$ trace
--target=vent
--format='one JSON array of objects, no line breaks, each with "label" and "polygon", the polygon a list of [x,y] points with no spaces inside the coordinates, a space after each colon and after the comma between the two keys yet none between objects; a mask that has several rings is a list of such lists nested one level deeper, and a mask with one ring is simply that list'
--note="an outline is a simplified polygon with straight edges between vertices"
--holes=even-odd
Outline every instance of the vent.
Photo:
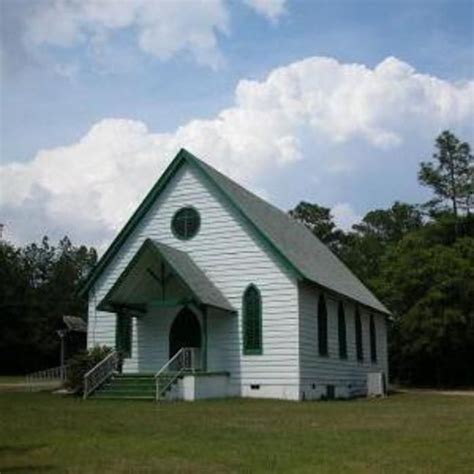
[{"label": "vent", "polygon": [[335,399],[335,386],[333,385],[327,385],[326,388],[326,398],[327,400],[331,400]]},{"label": "vent", "polygon": [[250,386],[251,390],[258,390],[260,389],[260,385],[258,384],[253,384],[251,385]]}]

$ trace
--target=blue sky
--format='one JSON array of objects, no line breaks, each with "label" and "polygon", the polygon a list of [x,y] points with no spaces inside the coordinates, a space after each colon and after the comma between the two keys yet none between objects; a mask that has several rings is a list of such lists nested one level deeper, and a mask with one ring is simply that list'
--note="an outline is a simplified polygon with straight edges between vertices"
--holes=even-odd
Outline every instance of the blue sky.
[{"label": "blue sky", "polygon": [[[274,0],[171,2],[154,2],[150,0],[120,0],[107,10],[104,1],[86,0],[84,10],[73,1],[4,0],[1,4],[2,14],[1,167],[0,214],[13,241],[28,241],[46,233],[57,237],[67,232],[75,239],[101,245],[108,241],[150,185],[150,173],[158,176],[178,146],[189,148],[279,206],[287,209],[303,199],[333,207],[341,226],[346,227],[372,207],[387,207],[396,199],[411,201],[423,200],[427,193],[416,184],[417,163],[431,155],[433,138],[444,128],[448,128],[473,143],[474,3],[470,1],[294,1]],[[112,140],[119,132],[123,151],[132,162],[134,150],[143,156],[130,172],[136,174],[137,182],[126,182],[120,149],[110,153],[104,140]],[[90,195],[87,206],[99,202],[100,216],[69,219],[65,202],[76,206],[82,192]],[[127,187],[127,202],[113,201],[117,180]],[[78,174],[68,188],[53,181],[63,181],[61,167]],[[256,125],[247,129],[234,117],[243,111],[247,121]],[[287,89],[296,90],[295,103],[288,104]],[[260,114],[273,125],[260,129]],[[232,110],[231,118],[219,118],[223,110]],[[260,144],[266,142],[279,142],[274,150]],[[282,72],[274,81],[268,79],[279,67]],[[196,128],[192,125],[196,119],[209,120]],[[345,96],[351,111],[344,113]],[[381,100],[371,107],[372,95]],[[84,180],[84,171],[94,176]],[[323,100],[334,93],[334,101]],[[335,63],[324,63],[323,56]],[[333,91],[332,83],[341,85]]]}]

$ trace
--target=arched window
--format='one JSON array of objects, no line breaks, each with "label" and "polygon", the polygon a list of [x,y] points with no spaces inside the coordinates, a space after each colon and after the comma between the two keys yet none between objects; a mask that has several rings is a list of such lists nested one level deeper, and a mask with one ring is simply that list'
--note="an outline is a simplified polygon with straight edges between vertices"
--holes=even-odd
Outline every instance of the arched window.
[{"label": "arched window", "polygon": [[340,301],[338,307],[338,330],[339,352],[339,357],[343,359],[347,359],[347,348],[346,327],[345,316],[344,305],[342,301]]},{"label": "arched window", "polygon": [[243,352],[247,355],[253,355],[262,354],[262,306],[260,293],[255,285],[251,284],[246,289],[243,296]]},{"label": "arched window", "polygon": [[356,307],[355,318],[355,328],[356,346],[356,350],[357,360],[362,362],[364,358],[363,351],[362,328],[362,324],[359,309],[360,308]]},{"label": "arched window", "polygon": [[328,332],[327,313],[327,309],[324,294],[321,294],[318,303],[318,341],[319,355],[324,356],[328,356]]},{"label": "arched window", "polygon": [[376,331],[374,319],[374,317],[371,313],[370,318],[370,341],[371,359],[372,363],[376,363],[377,361],[377,352],[376,335]]}]

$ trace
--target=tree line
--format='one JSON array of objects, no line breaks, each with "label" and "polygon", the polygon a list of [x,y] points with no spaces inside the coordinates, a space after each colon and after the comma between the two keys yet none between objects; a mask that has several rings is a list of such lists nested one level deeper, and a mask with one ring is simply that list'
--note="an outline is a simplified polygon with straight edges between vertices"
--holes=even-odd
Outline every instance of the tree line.
[{"label": "tree line", "polygon": [[[445,131],[435,141],[435,152],[429,161],[421,162],[418,176],[420,183],[433,191],[433,198],[426,203],[418,204],[396,202],[389,208],[369,211],[349,232],[338,229],[329,209],[314,203],[301,202],[289,212],[292,217],[302,222],[340,257],[351,270],[382,300],[392,313],[389,323],[389,350],[391,377],[396,382],[424,385],[474,385],[474,215],[474,164],[469,144],[462,142],[451,132]],[[87,301],[78,296],[78,289],[97,260],[96,250],[83,246],[74,246],[66,236],[54,247],[45,236],[41,243],[18,247],[0,240],[0,373],[22,373],[58,365],[59,341],[56,332],[62,325],[62,316],[66,314],[79,315],[87,319]]]}]

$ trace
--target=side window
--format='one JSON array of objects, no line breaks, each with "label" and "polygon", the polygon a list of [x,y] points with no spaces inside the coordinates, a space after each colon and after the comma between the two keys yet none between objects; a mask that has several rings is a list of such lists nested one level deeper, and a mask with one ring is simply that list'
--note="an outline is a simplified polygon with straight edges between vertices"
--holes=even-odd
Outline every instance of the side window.
[{"label": "side window", "polygon": [[251,284],[246,289],[243,296],[243,303],[242,307],[243,313],[243,352],[247,355],[253,355],[262,354],[262,305],[260,292],[255,285]]},{"label": "side window", "polygon": [[318,303],[318,318],[317,316],[318,324],[318,341],[319,355],[324,356],[328,356],[328,332],[327,309],[324,294],[321,293]]},{"label": "side window", "polygon": [[124,358],[128,358],[131,356],[132,344],[132,318],[128,315],[121,313],[117,313],[116,320],[116,350],[120,352]]},{"label": "side window", "polygon": [[371,358],[371,362],[376,364],[377,360],[377,348],[376,335],[376,331],[374,319],[374,317],[371,313],[370,318],[370,342]]},{"label": "side window", "polygon": [[338,307],[338,330],[339,352],[339,356],[342,360],[347,358],[347,349],[346,326],[344,306],[343,301],[340,301]]},{"label": "side window", "polygon": [[361,319],[360,312],[358,307],[356,307],[355,316],[355,328],[356,348],[356,352],[357,360],[362,362],[364,358],[363,350],[362,329],[362,324]]}]

